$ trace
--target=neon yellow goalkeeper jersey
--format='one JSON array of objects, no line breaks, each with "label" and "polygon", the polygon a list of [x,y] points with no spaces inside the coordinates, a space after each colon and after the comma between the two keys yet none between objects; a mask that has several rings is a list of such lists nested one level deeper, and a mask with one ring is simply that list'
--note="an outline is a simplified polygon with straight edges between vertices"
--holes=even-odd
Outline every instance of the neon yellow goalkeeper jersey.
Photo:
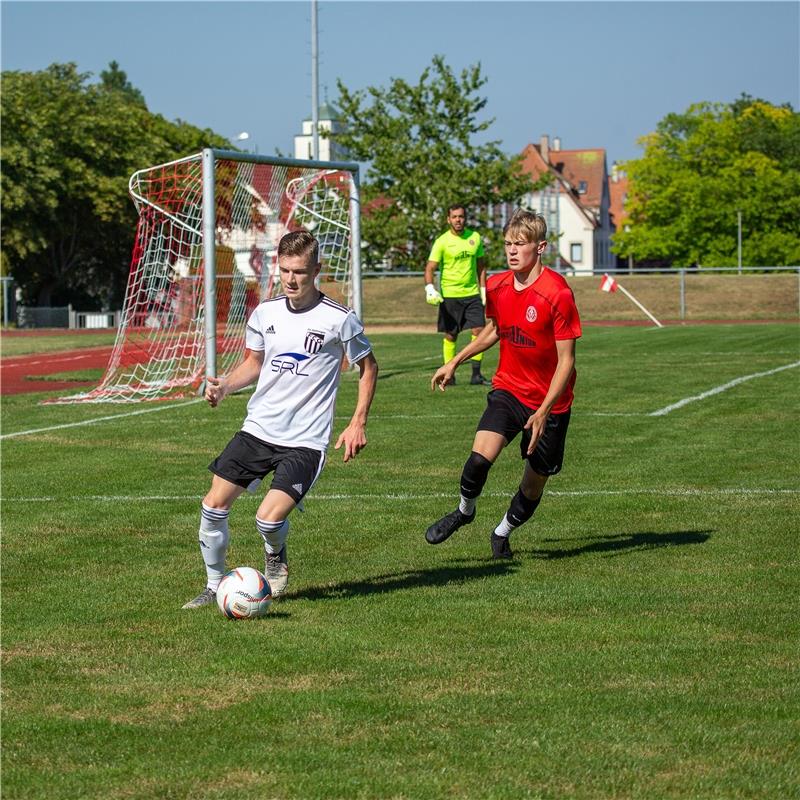
[{"label": "neon yellow goalkeeper jersey", "polygon": [[460,236],[455,236],[450,229],[435,240],[428,260],[440,264],[440,291],[443,296],[453,298],[466,297],[479,294],[479,287],[477,271],[477,259],[485,255],[480,235],[476,232],[466,228]]}]

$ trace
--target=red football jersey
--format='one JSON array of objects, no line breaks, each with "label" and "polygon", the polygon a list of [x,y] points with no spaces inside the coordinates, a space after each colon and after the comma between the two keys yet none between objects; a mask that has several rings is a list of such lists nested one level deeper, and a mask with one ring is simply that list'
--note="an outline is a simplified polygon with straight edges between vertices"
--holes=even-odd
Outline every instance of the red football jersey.
[{"label": "red football jersey", "polygon": [[[582,334],[579,316],[571,289],[563,277],[546,266],[533,284],[521,290],[514,288],[514,272],[508,271],[490,277],[487,282],[486,317],[494,319],[500,336],[500,352],[498,368],[492,382],[494,388],[507,390],[526,406],[538,408],[546,396],[558,362],[556,340],[578,339]],[[552,408],[552,413],[564,413],[572,406],[575,372]]]}]

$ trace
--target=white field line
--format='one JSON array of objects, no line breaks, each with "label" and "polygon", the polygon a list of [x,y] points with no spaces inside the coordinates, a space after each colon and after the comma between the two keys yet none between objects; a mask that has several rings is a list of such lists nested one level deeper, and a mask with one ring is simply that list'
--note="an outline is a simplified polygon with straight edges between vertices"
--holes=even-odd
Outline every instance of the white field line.
[{"label": "white field line", "polygon": [[[780,489],[728,487],[719,489],[667,488],[639,488],[615,490],[594,489],[580,490],[546,490],[546,495],[554,497],[654,496],[685,497],[708,497],[774,495],[800,495],[800,488],[790,488]],[[194,495],[95,495],[62,497],[50,496],[8,497],[0,498],[0,502],[40,503],[63,502],[151,502],[201,501],[202,493]],[[344,494],[313,494],[306,498],[308,502],[367,500],[383,501],[388,500],[408,501],[432,499],[454,498],[458,493],[453,492],[370,494],[362,493]],[[509,492],[484,492],[481,497],[504,498],[509,497]],[[241,496],[261,500],[254,495],[245,494]]]},{"label": "white field line", "polygon": [[177,404],[163,405],[129,412],[90,419],[77,422],[63,424],[21,431],[0,435],[0,440],[45,432],[95,424],[95,423],[115,420],[121,418],[152,413],[189,405],[200,402],[204,399],[202,398],[198,398]]},{"label": "white field line", "polygon": [[796,361],[767,371],[742,376],[722,385],[717,386],[701,394],[684,398],[670,405],[652,412],[648,416],[662,416],[691,403],[702,400],[725,391],[747,381],[772,375],[785,370],[796,368],[800,365],[800,361]]},{"label": "white field line", "polygon": [[[198,398],[178,404],[165,405],[124,413],[95,418],[76,422],[14,432],[0,435],[0,440],[89,425],[139,415],[177,408],[203,401],[203,398]],[[469,414],[433,414],[427,415],[389,414],[372,414],[369,419],[417,419],[421,420],[432,419],[455,419],[459,418],[472,419],[478,416],[474,413]],[[581,416],[620,416],[624,417],[647,416],[644,412],[640,413],[618,412],[581,412]],[[350,419],[350,415],[336,415],[336,419]]]},{"label": "white field line", "polygon": [[[67,363],[96,357],[97,353],[88,353],[75,356],[62,357],[58,358],[34,360],[32,361],[25,361],[23,366],[27,367],[42,364],[56,364]],[[0,368],[12,369],[20,364],[17,363],[7,363],[3,364],[0,364]]]}]

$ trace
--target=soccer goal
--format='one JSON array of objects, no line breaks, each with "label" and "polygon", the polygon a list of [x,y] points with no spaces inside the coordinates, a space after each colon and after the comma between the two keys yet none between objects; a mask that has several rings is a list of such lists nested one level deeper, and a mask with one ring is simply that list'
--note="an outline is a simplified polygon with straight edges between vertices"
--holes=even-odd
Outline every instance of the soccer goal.
[{"label": "soccer goal", "polygon": [[322,291],[362,314],[358,165],[349,163],[294,160],[207,149],[201,153],[136,172],[128,184],[139,218],[121,321],[107,370],[99,386],[86,393],[63,398],[59,402],[131,402],[179,397],[201,392],[206,376],[224,375],[239,363],[244,353],[245,323],[257,303],[280,292],[276,245],[286,232],[304,229],[313,233],[320,243]]}]

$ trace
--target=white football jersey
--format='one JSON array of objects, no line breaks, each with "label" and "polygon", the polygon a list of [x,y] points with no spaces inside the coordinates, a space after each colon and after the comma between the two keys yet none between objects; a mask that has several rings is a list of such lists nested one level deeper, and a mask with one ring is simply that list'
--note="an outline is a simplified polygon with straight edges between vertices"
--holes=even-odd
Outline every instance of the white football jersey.
[{"label": "white football jersey", "polygon": [[262,302],[251,314],[246,327],[246,348],[264,352],[264,359],[256,389],[248,404],[248,411],[242,430],[268,443],[286,446],[313,448],[325,452],[332,432],[336,397],[344,354],[352,364],[358,362],[371,352],[371,346],[363,331],[363,325],[353,311],[322,294],[317,303],[301,310],[292,309],[287,298],[283,295]]}]

